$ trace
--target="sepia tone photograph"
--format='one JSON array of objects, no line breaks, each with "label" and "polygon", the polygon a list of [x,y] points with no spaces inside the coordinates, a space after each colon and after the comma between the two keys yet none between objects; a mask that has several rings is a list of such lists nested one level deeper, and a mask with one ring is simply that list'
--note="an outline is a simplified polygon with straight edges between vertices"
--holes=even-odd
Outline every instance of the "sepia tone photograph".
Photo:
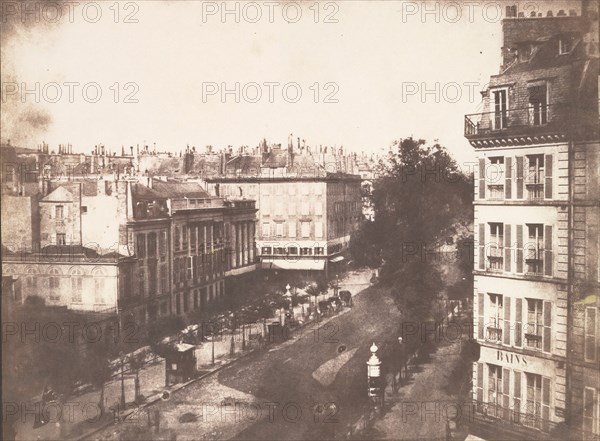
[{"label": "sepia tone photograph", "polygon": [[0,0],[1,359],[2,440],[11,441],[433,441],[600,441],[600,57],[599,0],[268,0]]}]

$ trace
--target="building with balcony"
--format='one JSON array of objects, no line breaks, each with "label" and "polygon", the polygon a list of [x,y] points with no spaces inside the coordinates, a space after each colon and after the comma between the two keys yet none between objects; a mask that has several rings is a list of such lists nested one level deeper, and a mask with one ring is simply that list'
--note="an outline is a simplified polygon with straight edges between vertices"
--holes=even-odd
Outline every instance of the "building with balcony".
[{"label": "building with balcony", "polygon": [[240,200],[248,199],[257,201],[258,215],[255,250],[256,255],[262,268],[269,269],[328,271],[332,267],[342,264],[351,234],[362,216],[361,176],[345,173],[328,172],[323,164],[309,152],[300,152],[301,148],[294,149],[291,139],[287,150],[276,147],[270,149],[263,143],[263,158],[244,155],[233,158],[226,164],[227,175],[207,179],[208,190],[216,196]]},{"label": "building with balcony", "polygon": [[580,1],[578,11],[550,11],[543,16],[528,17],[510,16],[503,20],[503,63],[499,74],[492,77],[483,95],[483,113],[465,116],[465,135],[475,150],[479,165],[475,173],[475,226],[474,299],[475,337],[480,345],[480,357],[473,368],[473,396],[477,412],[471,432],[487,439],[598,439],[600,358],[599,292],[600,146],[598,111],[598,2]]},{"label": "building with balcony", "polygon": [[[229,271],[245,272],[255,269],[253,256],[255,209],[253,200],[231,202],[209,196],[198,183],[152,180],[94,180],[72,176],[67,179],[42,180],[38,194],[10,197],[16,201],[11,210],[2,210],[3,224],[23,223],[22,230],[30,235],[23,246],[25,234],[13,238],[3,237],[3,276],[10,277],[16,300],[26,302],[29,297],[40,297],[46,305],[66,307],[74,311],[112,311],[119,314],[124,324],[130,322],[144,324],[162,317],[185,316],[195,311],[205,310],[225,296],[224,279]],[[236,240],[226,231],[226,227],[238,235]],[[237,258],[231,259],[227,251]]]}]

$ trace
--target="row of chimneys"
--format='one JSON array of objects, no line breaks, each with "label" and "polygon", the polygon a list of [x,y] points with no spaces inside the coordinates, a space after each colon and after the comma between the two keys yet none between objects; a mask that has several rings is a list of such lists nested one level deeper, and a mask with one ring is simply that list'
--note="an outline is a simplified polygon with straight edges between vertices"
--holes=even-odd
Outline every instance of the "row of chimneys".
[{"label": "row of chimneys", "polygon": [[[511,6],[506,6],[506,18],[514,18],[518,17],[521,18],[525,18],[525,12],[517,12],[517,5]],[[529,17],[542,17],[543,15],[540,11],[537,15],[535,11],[531,11]],[[567,16],[564,10],[562,9],[558,11],[556,17],[565,17]],[[576,10],[570,8],[569,12],[569,16],[577,16]],[[554,15],[552,10],[548,10],[545,17],[553,17]]]}]

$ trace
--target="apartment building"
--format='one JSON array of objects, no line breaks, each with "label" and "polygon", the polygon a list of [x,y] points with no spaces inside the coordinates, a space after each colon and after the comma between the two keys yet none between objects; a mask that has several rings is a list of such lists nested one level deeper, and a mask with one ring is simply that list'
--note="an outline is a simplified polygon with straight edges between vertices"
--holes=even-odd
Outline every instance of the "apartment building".
[{"label": "apartment building", "polygon": [[[29,297],[39,297],[49,306],[64,306],[75,311],[103,311],[120,315],[123,322],[148,323],[162,317],[184,316],[207,308],[224,298],[226,271],[252,271],[255,267],[248,252],[254,240],[255,201],[248,200],[238,204],[211,197],[197,183],[145,180],[95,180],[70,178],[66,179],[42,180],[38,194],[10,196],[11,206],[3,205],[3,224],[23,222],[23,234],[13,239],[3,234],[3,276],[11,279],[16,300],[26,302]],[[244,240],[232,241],[224,226],[246,224]],[[227,251],[238,255],[238,246],[245,259],[229,261]]]},{"label": "apartment building", "polygon": [[262,158],[244,154],[231,159],[225,164],[226,175],[207,179],[208,191],[219,197],[256,200],[258,211],[255,251],[262,268],[271,269],[328,271],[338,265],[343,264],[351,233],[356,227],[362,215],[360,176],[343,173],[330,173],[308,152],[302,152],[300,148],[294,149],[291,141],[286,150],[277,146],[269,148],[264,144]]},{"label": "apartment building", "polygon": [[476,420],[471,431],[487,439],[597,439],[600,434],[599,394],[600,358],[598,226],[600,222],[600,139],[598,132],[598,2],[581,1],[576,11],[550,11],[542,16],[509,16],[503,20],[503,62],[499,74],[491,77],[488,89],[482,92],[484,113],[465,116],[465,135],[475,150],[479,164],[475,174],[475,226],[474,298],[475,338],[480,346],[480,356],[473,369],[473,396],[476,406]]}]

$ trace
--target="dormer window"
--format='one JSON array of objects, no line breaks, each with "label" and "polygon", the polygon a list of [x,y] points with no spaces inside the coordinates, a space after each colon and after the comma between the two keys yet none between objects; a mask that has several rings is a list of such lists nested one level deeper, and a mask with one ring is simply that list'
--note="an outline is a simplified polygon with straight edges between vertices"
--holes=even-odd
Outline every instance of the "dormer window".
[{"label": "dormer window", "polygon": [[573,47],[573,37],[571,36],[561,36],[559,39],[559,55],[562,55],[570,53]]},{"label": "dormer window", "polygon": [[523,44],[518,47],[518,57],[520,62],[525,62],[529,61],[533,52],[533,45],[528,43],[527,44]]}]

